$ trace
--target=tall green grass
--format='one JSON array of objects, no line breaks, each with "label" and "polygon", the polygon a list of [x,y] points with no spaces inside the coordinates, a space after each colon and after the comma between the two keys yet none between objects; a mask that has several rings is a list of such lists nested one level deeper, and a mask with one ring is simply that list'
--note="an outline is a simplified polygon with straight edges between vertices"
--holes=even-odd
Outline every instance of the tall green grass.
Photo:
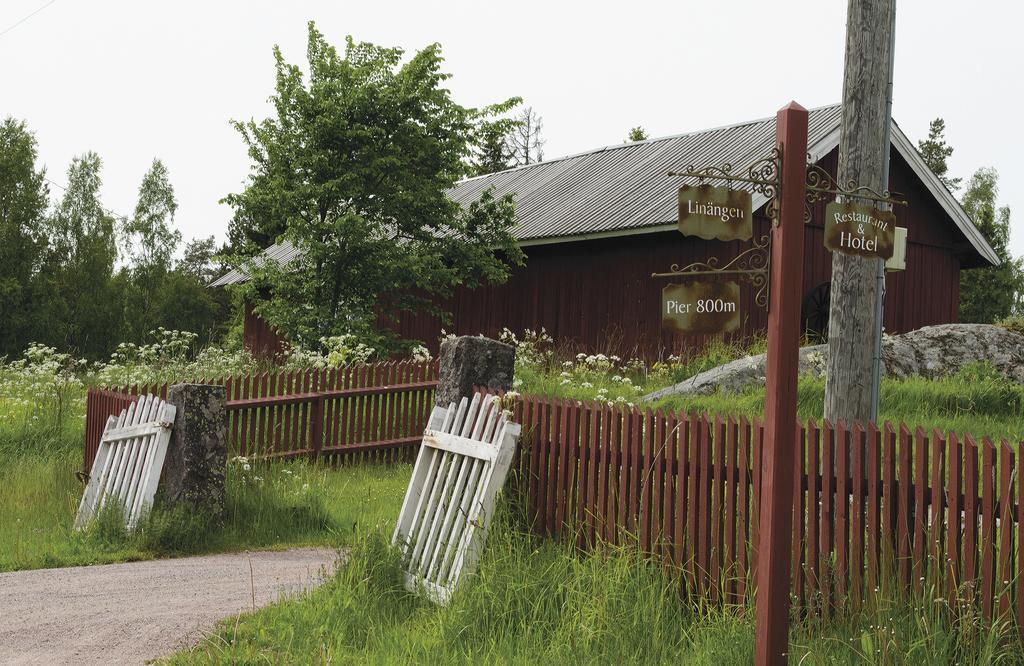
[{"label": "tall green grass", "polygon": [[234,462],[227,468],[225,513],[219,517],[200,511],[169,510],[159,504],[132,534],[126,532],[115,514],[100,515],[86,531],[74,531],[73,523],[84,486],[74,475],[80,464],[80,452],[72,454],[10,457],[0,470],[0,571],[114,562],[201,553],[312,545],[338,547],[352,540],[357,532],[373,527],[396,512],[410,474],[409,465],[363,466],[337,470],[304,462],[247,463]]},{"label": "tall green grass", "polygon": [[[989,436],[995,439],[1024,440],[1024,388],[983,367],[970,367],[957,374],[940,379],[909,378],[883,380],[879,399],[879,422],[905,423],[912,429],[920,425],[929,433],[933,427],[945,432],[970,433],[976,437]],[[765,391],[762,385],[737,394],[716,393],[708,396],[671,396],[651,406],[689,412],[693,411],[736,416],[763,416]],[[813,418],[820,422],[824,407],[824,379],[807,376],[800,378],[798,388],[798,414],[802,419]]]},{"label": "tall green grass", "polygon": [[[542,541],[515,528],[518,522],[499,512],[478,571],[446,607],[437,607],[403,590],[400,556],[388,546],[386,532],[379,530],[360,536],[345,565],[323,586],[307,596],[226,621],[216,633],[196,647],[169,658],[171,664],[248,663],[610,664],[750,664],[754,653],[754,616],[752,607],[714,607],[681,595],[679,578],[673,571],[641,559],[631,547],[606,547],[591,555],[579,554],[570,544]],[[884,601],[861,613],[830,619],[793,617],[790,664],[885,664],[1020,663],[1022,646],[1011,624],[986,622],[950,608],[941,598],[927,594],[917,599]]]}]

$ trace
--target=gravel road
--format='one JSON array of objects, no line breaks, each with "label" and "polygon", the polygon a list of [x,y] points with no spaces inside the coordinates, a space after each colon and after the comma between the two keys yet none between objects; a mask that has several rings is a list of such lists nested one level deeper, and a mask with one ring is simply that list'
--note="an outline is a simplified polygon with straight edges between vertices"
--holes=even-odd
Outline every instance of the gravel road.
[{"label": "gravel road", "polygon": [[276,552],[249,552],[96,566],[0,573],[0,664],[140,664],[198,642],[219,620],[247,610],[270,603],[317,585],[336,564],[337,554],[334,550],[307,548]]}]

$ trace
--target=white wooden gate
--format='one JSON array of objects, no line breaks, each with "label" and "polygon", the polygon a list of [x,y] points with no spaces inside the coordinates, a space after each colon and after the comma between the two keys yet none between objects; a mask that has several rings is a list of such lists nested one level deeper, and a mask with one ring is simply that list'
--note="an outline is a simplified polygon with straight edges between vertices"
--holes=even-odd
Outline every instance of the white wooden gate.
[{"label": "white wooden gate", "polygon": [[503,486],[521,430],[521,425],[510,422],[498,399],[491,395],[483,398],[477,393],[470,402],[464,397],[457,408],[453,402],[448,408],[435,407],[428,423],[392,541],[401,547],[406,557],[405,586],[412,591],[423,590],[435,603],[446,604],[462,576],[472,574],[484,543],[498,490]]},{"label": "white wooden gate", "polygon": [[164,462],[176,411],[175,407],[152,395],[146,395],[121,412],[118,417],[109,416],[77,515],[74,529],[82,529],[113,498],[123,509],[126,527],[131,530],[152,504]]}]

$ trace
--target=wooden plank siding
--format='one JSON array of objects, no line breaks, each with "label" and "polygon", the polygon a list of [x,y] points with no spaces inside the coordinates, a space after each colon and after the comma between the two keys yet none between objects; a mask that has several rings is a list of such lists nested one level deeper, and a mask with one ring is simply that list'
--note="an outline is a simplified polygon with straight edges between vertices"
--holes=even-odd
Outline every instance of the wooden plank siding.
[{"label": "wooden plank siding", "polygon": [[[650,277],[652,273],[668,271],[672,264],[684,265],[718,256],[722,266],[750,245],[742,242],[706,241],[671,231],[600,239],[525,246],[526,266],[516,269],[507,284],[459,290],[445,304],[453,316],[448,333],[497,337],[506,326],[515,333],[543,327],[559,343],[566,342],[576,349],[648,358],[700,348],[706,340],[698,336],[683,338],[660,332],[661,289],[674,280]],[[888,274],[885,325],[887,332],[896,333],[958,320],[960,261],[973,260],[959,231],[906,163],[894,149],[890,186],[908,200],[908,206],[896,206],[897,225],[908,227],[907,271]],[[823,246],[824,202],[813,206],[813,222],[806,226],[806,254],[803,287],[804,295],[831,278],[831,255]],[[403,337],[420,340],[436,351],[442,325],[436,318],[408,315],[393,325]],[[741,284],[742,329],[735,337],[743,339],[766,328],[766,311],[753,303],[754,290]],[[767,234],[769,222],[760,210],[755,217],[755,235]],[[835,151],[819,162],[827,170],[835,172]]]},{"label": "wooden plank siding", "polygon": [[258,359],[277,359],[284,353],[286,345],[286,338],[269,324],[253,312],[253,304],[246,302],[244,308],[243,333],[243,346]]}]

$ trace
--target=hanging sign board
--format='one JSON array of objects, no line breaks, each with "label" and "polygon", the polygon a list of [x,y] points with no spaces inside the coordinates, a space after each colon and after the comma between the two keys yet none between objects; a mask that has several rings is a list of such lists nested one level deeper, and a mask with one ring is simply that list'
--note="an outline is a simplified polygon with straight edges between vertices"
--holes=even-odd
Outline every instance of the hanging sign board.
[{"label": "hanging sign board", "polygon": [[740,324],[740,291],[738,282],[697,282],[668,285],[662,290],[662,329],[667,332],[679,334],[709,334],[736,331]]},{"label": "hanging sign board", "polygon": [[883,211],[868,205],[832,203],[826,206],[824,245],[829,250],[857,256],[887,259],[893,257],[895,238],[895,214],[891,211]]},{"label": "hanging sign board", "polygon": [[750,240],[753,234],[751,194],[746,191],[708,185],[692,186],[686,185],[679,188],[678,211],[679,232],[689,236],[697,236],[706,240],[716,239],[724,241],[737,240]]}]

